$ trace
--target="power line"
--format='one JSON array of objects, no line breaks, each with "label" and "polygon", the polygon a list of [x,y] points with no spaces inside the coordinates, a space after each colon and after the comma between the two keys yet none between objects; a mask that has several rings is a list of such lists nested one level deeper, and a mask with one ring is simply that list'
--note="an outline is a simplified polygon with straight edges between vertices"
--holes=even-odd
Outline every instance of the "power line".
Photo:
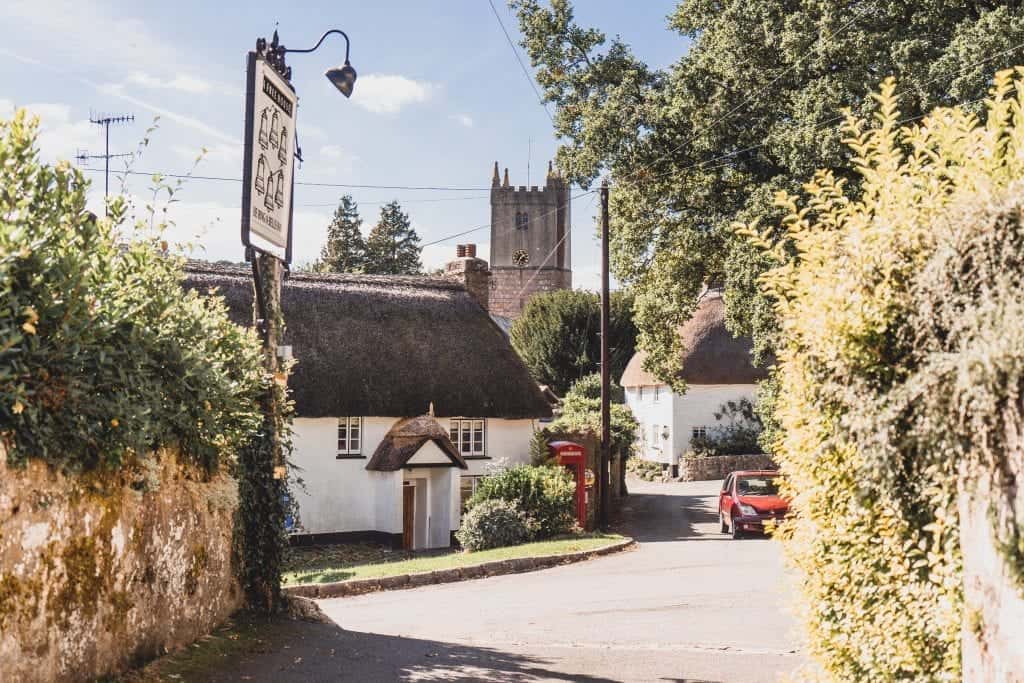
[{"label": "power line", "polygon": [[530,85],[539,103],[543,108],[553,127],[555,127],[555,123],[552,115],[546,105],[537,88],[534,78],[529,72],[521,58],[519,53],[498,12],[492,0],[487,0],[498,23],[523,73]]},{"label": "power line", "polygon": [[[417,191],[490,191],[490,187],[426,186],[380,185],[336,183],[302,181],[296,181],[295,184],[301,186],[361,189],[404,190]],[[178,179],[212,181],[241,183],[243,179],[235,177],[169,173],[154,171],[143,171],[123,170],[115,172],[120,175],[127,175],[152,177],[157,175],[163,178],[174,178]],[[92,172],[103,172],[103,169],[83,168],[82,170]]]}]

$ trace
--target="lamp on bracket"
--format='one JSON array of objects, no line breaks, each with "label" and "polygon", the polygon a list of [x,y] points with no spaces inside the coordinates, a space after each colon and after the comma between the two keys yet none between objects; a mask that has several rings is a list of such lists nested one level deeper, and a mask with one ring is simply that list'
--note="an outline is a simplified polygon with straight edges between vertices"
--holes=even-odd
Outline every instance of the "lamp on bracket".
[{"label": "lamp on bracket", "polygon": [[332,34],[339,34],[346,40],[345,58],[343,64],[327,70],[325,76],[346,99],[352,95],[357,77],[357,72],[351,65],[349,59],[350,42],[347,34],[338,29],[333,29],[324,33],[319,40],[311,49],[291,49],[283,46],[279,48],[282,54],[291,53],[310,53],[316,51],[328,36]]}]

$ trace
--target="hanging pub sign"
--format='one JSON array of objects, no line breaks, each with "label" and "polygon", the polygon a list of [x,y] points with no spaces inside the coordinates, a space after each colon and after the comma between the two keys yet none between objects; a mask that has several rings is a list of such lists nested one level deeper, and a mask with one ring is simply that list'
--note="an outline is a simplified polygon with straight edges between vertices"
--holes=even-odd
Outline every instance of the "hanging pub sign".
[{"label": "hanging pub sign", "polygon": [[295,152],[294,148],[297,107],[297,96],[291,84],[258,52],[249,52],[247,68],[245,146],[243,163],[242,234],[243,245],[274,256],[288,264],[291,260],[294,168]]}]

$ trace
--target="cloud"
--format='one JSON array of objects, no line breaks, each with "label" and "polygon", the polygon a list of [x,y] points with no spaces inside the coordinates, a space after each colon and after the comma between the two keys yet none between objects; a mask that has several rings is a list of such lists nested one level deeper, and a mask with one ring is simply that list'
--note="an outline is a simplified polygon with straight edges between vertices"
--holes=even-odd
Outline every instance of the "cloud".
[{"label": "cloud", "polygon": [[[237,145],[239,141],[239,136],[230,134],[193,117],[175,112],[125,93],[123,84],[110,83],[106,84],[96,84],[89,81],[83,81],[101,93],[119,98],[136,106],[147,110],[180,125],[194,130],[208,137],[224,143]],[[203,144],[209,147],[212,143],[208,140],[202,140]]]},{"label": "cloud", "polygon": [[194,147],[183,144],[172,145],[172,150],[182,159],[189,162],[193,162],[202,154],[201,165],[206,163],[221,164],[232,166],[237,170],[241,168],[243,147],[239,144],[218,143],[205,147],[205,154],[202,147]]},{"label": "cloud", "polygon": [[437,87],[431,83],[418,81],[399,75],[370,74],[359,78],[352,97],[354,103],[374,113],[396,114],[407,105],[426,102]]},{"label": "cloud", "polygon": [[456,114],[449,117],[453,120],[457,122],[461,125],[465,127],[473,127],[474,121],[471,117],[465,114]]},{"label": "cloud", "polygon": [[60,159],[73,159],[78,150],[86,150],[93,154],[102,154],[104,150],[102,130],[86,118],[73,119],[71,106],[61,103],[35,103],[24,105],[16,105],[12,100],[0,99],[0,117],[9,117],[17,106],[23,106],[31,113],[39,117],[40,127],[38,142],[41,160],[49,164]]},{"label": "cloud", "polygon": [[151,89],[173,90],[189,94],[203,94],[216,93],[240,97],[244,94],[240,88],[213,82],[185,74],[180,74],[171,79],[161,78],[148,73],[137,71],[131,73],[124,83]]}]

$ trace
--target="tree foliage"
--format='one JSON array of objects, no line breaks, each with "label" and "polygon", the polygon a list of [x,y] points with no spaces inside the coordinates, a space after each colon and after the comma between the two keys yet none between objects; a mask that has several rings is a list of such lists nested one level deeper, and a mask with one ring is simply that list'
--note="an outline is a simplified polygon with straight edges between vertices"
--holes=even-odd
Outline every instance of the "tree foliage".
[{"label": "tree foliage", "polygon": [[363,273],[367,258],[367,246],[361,232],[362,221],[358,211],[358,206],[351,195],[345,194],[341,199],[328,228],[326,243],[322,248],[320,257],[313,265],[314,271],[329,273]]},{"label": "tree foliage", "polygon": [[[561,415],[550,426],[552,430],[589,433],[600,439],[601,431],[600,392],[600,374],[591,374],[577,381],[566,395],[563,402]],[[611,445],[613,452],[628,456],[636,439],[639,427],[631,409],[624,404],[625,397],[623,389],[616,383],[612,381],[611,390],[610,421]]]},{"label": "tree foliage", "polygon": [[[536,295],[529,300],[520,317],[513,323],[510,335],[513,346],[522,357],[536,382],[550,386],[557,395],[564,395],[576,381],[599,370],[600,356],[600,298],[595,293],[576,290],[559,290]],[[611,371],[613,379],[620,378],[635,350],[636,331],[631,310],[632,298],[627,292],[613,292],[610,301],[610,343]]]},{"label": "tree foliage", "polygon": [[649,352],[649,368],[666,381],[675,384],[681,350],[675,330],[691,316],[704,282],[725,280],[728,323],[733,333],[753,334],[759,358],[765,359],[777,327],[771,305],[757,292],[756,277],[771,265],[765,256],[731,234],[730,222],[781,216],[771,203],[776,190],[798,191],[800,183],[820,167],[833,168],[854,187],[860,178],[846,170],[851,155],[840,142],[837,116],[845,106],[862,115],[872,107],[868,90],[884,76],[895,75],[901,83],[901,110],[912,117],[938,106],[982,97],[988,73],[1021,57],[1014,49],[1024,41],[1024,11],[1019,2],[948,2],[909,0],[721,0],[682,0],[669,19],[669,28],[680,35],[680,59],[660,70],[640,62],[623,42],[575,23],[570,0],[511,0],[546,100],[556,105],[556,133],[564,140],[557,161],[573,182],[588,186],[603,169],[611,172],[614,183],[611,195],[612,260],[616,277],[633,288],[640,346]]},{"label": "tree foliage", "polygon": [[873,120],[850,116],[844,128],[858,182],[852,183],[830,171],[819,171],[805,187],[803,200],[783,193],[776,200],[787,215],[780,229],[761,230],[756,222],[740,232],[774,264],[761,281],[784,330],[778,352],[776,415],[781,425],[773,449],[785,473],[795,515],[782,528],[785,550],[800,579],[810,654],[836,680],[959,680],[961,628],[965,620],[956,488],[990,483],[993,544],[1002,549],[1005,566],[1024,591],[1024,526],[1007,473],[1020,472],[1021,391],[1024,386],[1024,338],[1010,331],[1024,327],[1024,109],[1024,69],[998,73],[982,119],[961,108],[939,108],[918,124],[902,128],[894,80],[883,84]]},{"label": "tree foliage", "polygon": [[363,271],[369,274],[384,274],[399,275],[418,274],[423,270],[420,258],[420,238],[412,227],[408,214],[402,211],[398,201],[392,201],[381,208],[380,216],[378,222],[371,231],[366,243],[366,257]]},{"label": "tree foliage", "polygon": [[230,322],[223,301],[181,290],[182,259],[172,256],[159,236],[133,237],[124,199],[109,203],[109,218],[97,218],[86,210],[87,180],[65,161],[53,166],[40,164],[35,144],[38,122],[21,110],[10,121],[0,121],[0,431],[13,464],[35,456],[67,471],[119,466],[129,458],[145,456],[161,446],[176,447],[184,458],[210,468],[236,453],[259,428],[260,416],[256,401],[263,384],[258,343],[254,335]]}]

